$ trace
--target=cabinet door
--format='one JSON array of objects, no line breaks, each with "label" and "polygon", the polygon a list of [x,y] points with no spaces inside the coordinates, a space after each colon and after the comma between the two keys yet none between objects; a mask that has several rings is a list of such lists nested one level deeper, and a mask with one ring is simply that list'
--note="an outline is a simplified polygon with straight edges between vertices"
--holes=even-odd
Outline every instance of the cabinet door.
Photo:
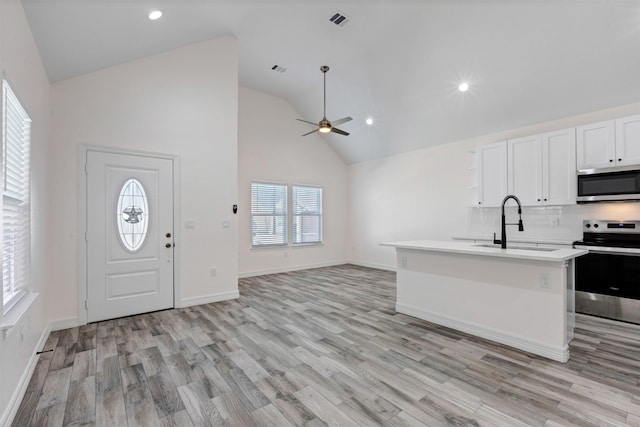
[{"label": "cabinet door", "polygon": [[625,166],[630,165],[636,165],[640,164],[640,115],[615,120],[615,128],[616,164]]},{"label": "cabinet door", "polygon": [[543,182],[542,177],[542,148],[540,135],[532,136],[514,139],[508,141],[508,161],[507,165],[508,173],[508,193],[517,196],[523,205],[538,205],[542,204],[543,195],[542,186]]},{"label": "cabinet door", "polygon": [[576,176],[576,157],[575,128],[572,128],[554,132],[546,133],[541,136],[542,144],[542,163],[543,193],[543,204],[548,205],[557,205],[576,204],[577,181]]},{"label": "cabinet door", "polygon": [[506,141],[482,146],[477,148],[478,196],[478,206],[484,206],[491,207],[500,206],[503,198],[507,195],[507,148]]},{"label": "cabinet door", "polygon": [[576,130],[577,134],[577,142],[576,146],[577,156],[577,167],[579,170],[588,169],[594,169],[606,167],[610,167],[615,165],[615,145],[614,136],[615,134],[614,121],[607,121],[578,127]]}]

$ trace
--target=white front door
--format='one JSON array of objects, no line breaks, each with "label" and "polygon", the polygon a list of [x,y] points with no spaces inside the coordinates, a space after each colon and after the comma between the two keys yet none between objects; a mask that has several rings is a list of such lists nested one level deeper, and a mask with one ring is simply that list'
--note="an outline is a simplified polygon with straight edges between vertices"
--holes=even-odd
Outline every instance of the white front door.
[{"label": "white front door", "polygon": [[115,318],[174,307],[173,190],[173,160],[149,156],[87,151],[87,314],[89,322]]}]

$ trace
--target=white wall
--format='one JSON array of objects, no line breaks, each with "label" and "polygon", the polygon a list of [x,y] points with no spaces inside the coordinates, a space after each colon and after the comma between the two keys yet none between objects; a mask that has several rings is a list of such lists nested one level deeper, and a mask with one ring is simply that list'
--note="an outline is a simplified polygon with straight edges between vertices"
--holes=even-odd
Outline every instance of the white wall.
[{"label": "white wall", "polygon": [[[342,263],[345,259],[347,208],[347,165],[318,134],[301,137],[312,127],[295,121],[300,115],[283,99],[240,86],[239,97],[239,164],[238,168],[239,194],[239,276],[248,276],[264,273],[293,270],[308,267]],[[301,184],[323,186],[323,245],[251,250],[250,186],[252,181],[261,181],[291,184]],[[347,136],[344,143],[350,143]]]},{"label": "white wall", "polygon": [[[77,195],[79,173],[77,165],[78,145],[83,144],[165,153],[179,156],[181,165],[179,210],[182,220],[195,220],[195,229],[185,230],[180,222],[175,224],[178,250],[177,277],[181,291],[176,302],[178,306],[237,291],[237,222],[230,208],[237,202],[237,41],[232,38],[220,38],[163,53],[52,84],[51,100],[52,104],[51,135],[53,146],[52,196],[56,203],[50,222],[56,247],[52,249],[53,266],[49,284],[55,291],[50,307],[50,316],[54,319],[78,318],[78,308]],[[209,277],[209,267],[217,267],[217,277]],[[230,229],[223,229],[223,220],[232,222]]]},{"label": "white wall", "polygon": [[[640,113],[640,103],[638,103],[550,122],[428,148],[382,159],[349,165],[349,241],[346,256],[356,263],[384,268],[395,268],[396,261],[394,248],[379,247],[380,242],[427,239],[447,240],[454,236],[470,235],[488,237],[494,232],[500,232],[500,208],[470,208],[472,177],[470,151],[479,145],[631,115]],[[640,219],[640,203],[608,203],[602,204],[539,208],[524,208],[525,233],[514,231],[509,236],[532,239],[575,240],[581,236],[582,218]],[[559,227],[551,227],[551,218],[559,218]]]},{"label": "white wall", "polygon": [[32,256],[31,281],[33,290],[41,294],[21,320],[4,340],[0,335],[0,425],[4,425],[14,404],[19,404],[20,380],[28,380],[29,369],[34,360],[38,342],[47,331],[48,321],[45,315],[46,310],[45,303],[52,295],[47,275],[47,266],[49,262],[49,235],[47,219],[50,212],[48,176],[49,142],[48,135],[49,121],[49,84],[21,5],[20,0],[2,0],[0,4],[0,68],[6,71],[6,76],[32,120],[31,137],[31,152]]}]

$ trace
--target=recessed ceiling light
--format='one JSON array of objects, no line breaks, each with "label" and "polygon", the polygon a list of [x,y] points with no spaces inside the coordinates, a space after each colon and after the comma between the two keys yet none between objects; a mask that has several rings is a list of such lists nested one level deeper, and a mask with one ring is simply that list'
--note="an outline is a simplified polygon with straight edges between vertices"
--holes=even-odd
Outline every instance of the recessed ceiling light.
[{"label": "recessed ceiling light", "polygon": [[150,12],[148,16],[149,19],[151,20],[155,20],[159,19],[163,15],[162,11],[158,10],[153,10],[155,11]]},{"label": "recessed ceiling light", "polygon": [[365,122],[368,125],[372,125],[373,123],[373,119],[370,117],[366,119]]},{"label": "recessed ceiling light", "polygon": [[459,91],[464,92],[466,92],[469,88],[469,84],[466,82],[462,82],[458,87]]}]

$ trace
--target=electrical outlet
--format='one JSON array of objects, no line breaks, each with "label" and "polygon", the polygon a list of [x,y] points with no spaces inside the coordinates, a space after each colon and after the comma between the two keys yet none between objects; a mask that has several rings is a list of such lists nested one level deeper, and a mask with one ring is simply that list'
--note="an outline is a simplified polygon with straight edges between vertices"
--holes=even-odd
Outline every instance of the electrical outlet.
[{"label": "electrical outlet", "polygon": [[549,273],[542,273],[540,276],[540,288],[546,289],[550,289],[551,287],[551,274]]},{"label": "electrical outlet", "polygon": [[555,217],[553,218],[551,218],[551,227],[559,227],[559,218]]},{"label": "electrical outlet", "polygon": [[231,227],[231,221],[226,220],[224,221],[223,222],[223,228],[226,229],[230,229]]},{"label": "electrical outlet", "polygon": [[195,229],[195,220],[186,220],[185,223],[185,229]]},{"label": "electrical outlet", "polygon": [[288,252],[284,252],[284,257],[287,258],[288,258]]},{"label": "electrical outlet", "polygon": [[405,257],[401,257],[400,260],[400,264],[402,268],[407,268],[407,258]]},{"label": "electrical outlet", "polygon": [[217,271],[216,267],[211,267],[210,270],[210,275],[211,277],[215,277],[217,275]]}]

